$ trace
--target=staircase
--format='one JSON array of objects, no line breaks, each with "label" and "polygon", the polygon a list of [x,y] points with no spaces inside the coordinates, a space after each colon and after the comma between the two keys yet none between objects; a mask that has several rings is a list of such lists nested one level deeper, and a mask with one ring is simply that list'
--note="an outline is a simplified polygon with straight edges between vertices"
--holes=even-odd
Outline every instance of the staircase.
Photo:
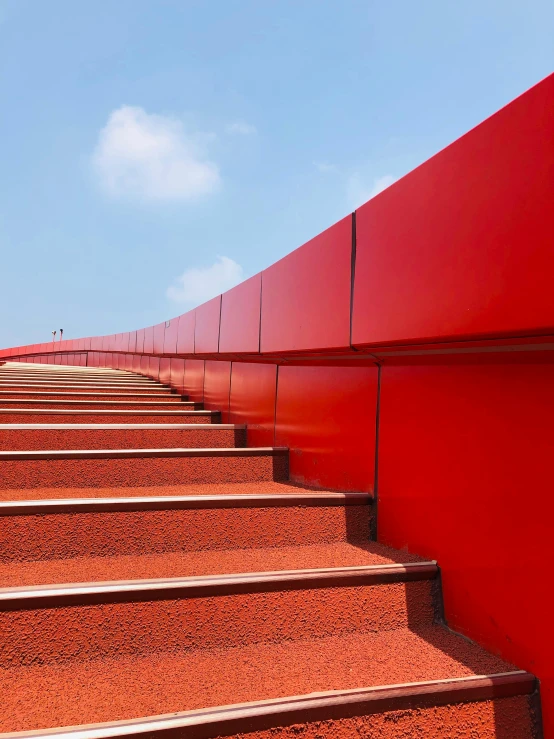
[{"label": "staircase", "polygon": [[288,482],[287,449],[247,447],[246,427],[220,423],[220,414],[193,403],[153,380],[119,370],[17,363],[0,365],[0,729],[5,735],[100,739],[125,736],[204,739],[227,736],[319,738],[390,737],[531,739],[540,733],[536,680],[447,629],[442,620],[438,565],[369,541],[372,500],[365,494],[306,489]]}]

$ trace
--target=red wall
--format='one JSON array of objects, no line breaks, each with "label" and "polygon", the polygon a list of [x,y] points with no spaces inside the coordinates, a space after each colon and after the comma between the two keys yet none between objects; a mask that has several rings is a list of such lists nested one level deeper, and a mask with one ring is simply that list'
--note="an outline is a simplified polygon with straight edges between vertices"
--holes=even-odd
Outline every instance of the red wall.
[{"label": "red wall", "polygon": [[421,366],[386,366],[382,368],[379,445],[378,529],[380,541],[437,560],[441,568],[447,621],[454,628],[540,678],[547,737],[554,736],[554,641],[552,637],[552,568],[554,564],[552,471],[554,456],[554,359],[528,362],[490,359],[480,356],[459,365],[450,363]]},{"label": "red wall", "polygon": [[339,490],[373,491],[377,386],[377,367],[282,366],[278,368],[278,389],[276,409],[276,445],[288,447],[291,479],[304,484],[319,487],[328,487]]}]

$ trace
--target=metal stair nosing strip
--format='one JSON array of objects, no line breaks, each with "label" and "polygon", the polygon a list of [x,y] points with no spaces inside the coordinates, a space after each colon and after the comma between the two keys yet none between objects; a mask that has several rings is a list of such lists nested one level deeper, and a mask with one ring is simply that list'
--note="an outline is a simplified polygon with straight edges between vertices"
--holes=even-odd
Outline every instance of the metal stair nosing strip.
[{"label": "metal stair nosing strip", "polygon": [[347,719],[359,716],[398,711],[430,708],[438,706],[487,701],[518,696],[530,696],[537,691],[537,679],[528,672],[519,671],[362,688],[321,692],[232,705],[228,705],[141,718],[79,726],[3,734],[2,739],[110,739],[128,737],[156,736],[162,739],[208,739],[313,722]]},{"label": "metal stair nosing strip", "polygon": [[437,578],[438,570],[436,562],[414,563],[260,572],[180,578],[167,578],[148,580],[137,580],[7,588],[0,589],[0,611],[36,609],[83,605],[207,597],[239,594],[385,584],[426,580]]}]

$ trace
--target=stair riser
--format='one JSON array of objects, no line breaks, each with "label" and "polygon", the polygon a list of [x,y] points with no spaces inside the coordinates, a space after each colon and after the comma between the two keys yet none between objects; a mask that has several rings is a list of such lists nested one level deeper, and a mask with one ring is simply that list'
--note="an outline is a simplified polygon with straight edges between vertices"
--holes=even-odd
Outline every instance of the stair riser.
[{"label": "stair riser", "polygon": [[2,394],[13,393],[49,393],[53,392],[66,393],[88,393],[90,392],[100,394],[128,394],[147,393],[156,396],[164,397],[167,395],[172,395],[171,391],[167,388],[156,386],[132,386],[104,384],[97,385],[93,383],[81,384],[66,383],[24,384],[26,383],[17,384],[13,383],[8,385],[0,384],[0,391]]},{"label": "stair riser", "polygon": [[3,407],[3,400],[13,400],[24,399],[36,401],[47,400],[72,400],[77,401],[82,400],[86,402],[95,400],[104,401],[110,400],[115,401],[121,400],[127,402],[149,402],[153,401],[177,403],[181,402],[181,396],[174,394],[150,393],[146,391],[138,393],[136,390],[128,393],[126,392],[112,391],[104,393],[98,392],[92,391],[63,392],[58,393],[54,391],[50,392],[12,392],[0,393],[0,407]]},{"label": "stair riser", "polygon": [[54,410],[96,410],[100,409],[113,410],[174,410],[201,409],[202,403],[195,403],[191,405],[176,405],[173,401],[160,400],[151,402],[144,399],[140,401],[126,400],[114,402],[105,398],[95,401],[91,399],[84,401],[74,398],[69,402],[57,401],[53,399],[46,400],[32,400],[19,398],[8,401],[0,399],[0,408],[8,409],[13,408],[30,408]]},{"label": "stair riser", "polygon": [[264,642],[277,642],[352,633],[384,631],[432,624],[434,615],[431,580],[416,582],[289,590],[174,599],[37,609],[0,613],[0,667],[6,669],[39,663],[61,663],[70,660],[84,660],[156,653],[173,653],[201,649],[226,648]]},{"label": "stair riser", "polygon": [[107,459],[74,459],[14,460],[2,461],[0,472],[0,490],[17,490],[40,487],[61,488],[85,488],[124,487],[212,483],[251,482],[288,479],[288,468],[286,456],[237,457],[195,457]]},{"label": "stair riser", "polygon": [[165,414],[136,414],[131,412],[127,413],[107,414],[98,413],[90,414],[51,414],[38,411],[34,413],[0,413],[0,424],[36,424],[40,423],[51,424],[58,424],[65,423],[69,424],[90,423],[106,424],[113,423],[118,424],[127,423],[132,424],[136,423],[145,424],[197,424],[220,423],[220,415],[209,415]]},{"label": "stair riser", "polygon": [[157,554],[165,552],[199,552],[300,545],[321,544],[344,541],[361,543],[369,540],[369,506],[303,507],[289,507],[135,511],[7,516],[0,518],[0,561],[4,563],[56,559]]},{"label": "stair riser", "polygon": [[160,429],[103,429],[98,430],[82,429],[52,430],[48,429],[10,430],[0,429],[0,450],[25,450],[104,449],[175,448],[226,448],[246,446],[246,429],[192,429],[188,430]]},{"label": "stair riser", "polygon": [[[227,730],[199,726],[192,734],[189,728],[171,733],[171,739],[184,739],[193,735],[197,739],[210,739],[223,736],[233,739],[411,739],[419,738],[432,739],[468,739],[473,736],[482,739],[536,739],[533,699],[525,695],[492,700],[396,710],[358,715],[355,707],[332,707],[321,713],[326,718],[305,723],[297,718],[292,725],[278,726],[278,720],[272,716],[255,722],[250,721],[250,726],[267,724],[269,728],[253,731],[234,732],[231,727]],[[334,714],[354,714],[345,718],[327,718]],[[281,720],[287,724],[292,720],[285,715]],[[158,739],[169,739],[168,735],[162,734]]]},{"label": "stair riser", "polygon": [[115,378],[99,378],[51,377],[46,377],[42,376],[37,377],[21,376],[8,376],[0,374],[0,384],[21,385],[33,384],[33,386],[56,385],[77,385],[81,386],[96,385],[105,385],[125,387],[166,387],[159,383],[149,380],[132,380]]}]

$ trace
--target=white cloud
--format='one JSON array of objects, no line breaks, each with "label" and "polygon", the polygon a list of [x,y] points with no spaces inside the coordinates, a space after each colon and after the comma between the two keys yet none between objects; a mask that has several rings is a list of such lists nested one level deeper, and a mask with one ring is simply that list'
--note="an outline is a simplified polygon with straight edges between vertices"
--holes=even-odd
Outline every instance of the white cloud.
[{"label": "white cloud", "polygon": [[350,206],[354,209],[359,207],[366,202],[387,188],[395,182],[397,178],[391,175],[385,175],[374,180],[371,186],[366,185],[358,174],[354,174],[349,179],[347,183],[347,195]]},{"label": "white cloud", "polygon": [[185,131],[182,122],[176,118],[148,113],[141,107],[122,106],[110,114],[106,126],[101,130],[96,148],[93,154],[92,163],[102,186],[110,196],[146,200],[187,200],[214,192],[220,185],[221,181],[218,166],[206,156],[203,145],[209,137],[204,134],[190,134]]},{"label": "white cloud", "polygon": [[224,256],[219,256],[216,262],[209,267],[188,269],[179,277],[175,280],[176,284],[169,287],[166,292],[168,298],[179,303],[190,303],[199,304],[216,296],[240,283],[244,278],[243,267],[233,260]]},{"label": "white cloud", "polygon": [[319,172],[326,173],[336,173],[339,171],[335,165],[325,162],[313,162],[313,164]]},{"label": "white cloud", "polygon": [[256,134],[257,130],[255,126],[247,123],[243,121],[238,121],[227,125],[225,128],[226,133],[231,134],[245,135],[249,135]]}]

